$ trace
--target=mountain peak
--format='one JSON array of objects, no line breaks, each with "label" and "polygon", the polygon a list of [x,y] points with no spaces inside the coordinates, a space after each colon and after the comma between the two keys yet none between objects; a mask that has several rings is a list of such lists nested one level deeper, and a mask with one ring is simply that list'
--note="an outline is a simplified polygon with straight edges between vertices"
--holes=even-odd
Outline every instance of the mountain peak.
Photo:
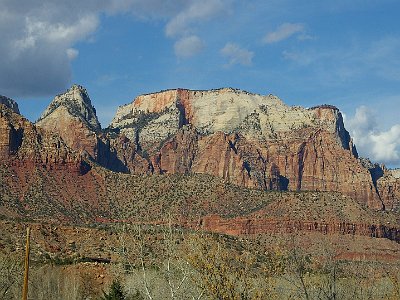
[{"label": "mountain peak", "polygon": [[6,106],[16,113],[20,114],[20,113],[17,102],[7,97],[0,95],[0,104],[2,104]]},{"label": "mountain peak", "polygon": [[75,84],[64,93],[57,95],[50,104],[40,117],[37,123],[39,124],[46,118],[52,114],[60,108],[64,108],[70,115],[79,119],[84,123],[92,130],[96,132],[102,130],[96,114],[96,111],[92,104],[89,96],[86,89],[82,86]]}]

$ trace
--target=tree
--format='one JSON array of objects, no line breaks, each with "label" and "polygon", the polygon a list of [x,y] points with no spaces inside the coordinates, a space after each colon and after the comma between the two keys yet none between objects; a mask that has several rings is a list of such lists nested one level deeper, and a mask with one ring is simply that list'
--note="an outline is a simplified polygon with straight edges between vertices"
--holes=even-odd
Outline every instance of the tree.
[{"label": "tree", "polygon": [[16,287],[20,287],[18,280],[22,277],[22,272],[21,265],[17,258],[7,255],[0,254],[0,299],[10,299],[16,297],[14,289]]},{"label": "tree", "polygon": [[220,239],[216,236],[203,234],[193,234],[189,243],[187,253],[187,260],[197,272],[197,279],[193,280],[199,287],[203,291],[200,297],[204,294],[214,299],[227,300],[233,300],[268,299],[273,298],[273,282],[270,280],[265,281],[265,277],[279,274],[279,265],[271,255],[271,261],[274,261],[273,267],[269,267],[265,266],[260,256],[257,256],[241,244],[229,244],[229,240]]},{"label": "tree", "polygon": [[122,286],[119,280],[114,280],[111,285],[110,288],[109,292],[107,293],[103,291],[103,296],[99,299],[104,300],[124,300],[126,299],[124,291]]}]

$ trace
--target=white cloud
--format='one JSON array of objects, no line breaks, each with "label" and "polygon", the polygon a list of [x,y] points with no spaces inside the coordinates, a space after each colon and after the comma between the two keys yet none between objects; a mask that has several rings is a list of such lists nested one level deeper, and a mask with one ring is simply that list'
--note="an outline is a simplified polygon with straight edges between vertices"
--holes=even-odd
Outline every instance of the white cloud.
[{"label": "white cloud", "polygon": [[385,131],[379,129],[379,125],[376,120],[374,113],[365,106],[361,106],[357,108],[354,116],[348,119],[346,117],[346,126],[354,140],[359,154],[363,157],[369,157],[372,161],[392,165],[399,165],[400,155],[400,124],[393,125],[391,128]]},{"label": "white cloud", "polygon": [[373,133],[370,137],[373,143],[373,152],[377,161],[392,162],[398,162],[400,158],[399,154],[400,152],[400,123],[391,127],[388,131]]},{"label": "white cloud", "polygon": [[5,1],[2,5],[2,15],[7,17],[0,20],[0,33],[2,41],[0,45],[0,90],[5,94],[13,97],[20,96],[32,96],[52,94],[59,91],[69,84],[71,76],[71,69],[70,62],[80,53],[72,47],[79,41],[87,39],[97,28],[99,24],[98,12],[93,7],[96,2],[89,1],[82,5],[82,10],[73,14],[75,7],[80,7],[80,1],[70,1],[66,3],[55,3],[49,0],[39,1]]},{"label": "white cloud", "polygon": [[78,41],[90,41],[99,26],[101,14],[130,14],[142,20],[153,19],[166,24],[165,31],[167,36],[178,40],[175,44],[175,52],[178,57],[186,57],[196,54],[201,50],[203,43],[194,33],[202,24],[228,11],[232,0],[87,0],[83,1],[77,0],[62,1],[44,0],[39,1],[25,0],[14,1],[8,0],[0,0],[0,37],[2,41],[0,45],[0,90],[5,94],[12,97],[47,95],[56,93],[65,88],[71,80],[71,61],[78,56],[78,52],[74,47]]},{"label": "white cloud", "polygon": [[239,46],[233,43],[227,43],[220,51],[222,55],[229,59],[229,65],[239,64],[248,66],[252,64],[252,60],[254,56],[254,52],[250,51]]},{"label": "white cloud", "polygon": [[175,43],[174,47],[175,53],[178,57],[187,58],[195,55],[202,51],[204,47],[204,43],[198,36],[192,35],[191,36],[185,37],[182,38]]},{"label": "white cloud", "polygon": [[207,0],[199,1],[195,1],[191,1],[190,0],[191,4],[179,13],[168,22],[166,28],[166,36],[173,37],[190,33],[191,29],[191,25],[200,22],[207,20],[227,11],[227,9],[229,6],[229,1],[223,0]]},{"label": "white cloud", "polygon": [[79,55],[79,51],[76,49],[72,48],[68,48],[66,51],[68,59],[71,60],[73,60]]},{"label": "white cloud", "polygon": [[299,23],[282,23],[276,30],[272,32],[267,33],[265,37],[263,38],[263,42],[269,44],[275,43],[287,39],[295,34],[299,33],[303,33],[298,37],[301,39],[310,39],[311,37],[309,36],[304,34],[305,29],[303,24]]}]

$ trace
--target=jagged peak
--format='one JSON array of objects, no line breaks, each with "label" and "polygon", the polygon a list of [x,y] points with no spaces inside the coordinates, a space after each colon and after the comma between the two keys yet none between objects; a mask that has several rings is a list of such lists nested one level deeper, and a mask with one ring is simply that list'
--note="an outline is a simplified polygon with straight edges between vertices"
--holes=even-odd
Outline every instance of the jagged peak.
[{"label": "jagged peak", "polygon": [[17,102],[12,99],[5,96],[0,95],[0,104],[2,104],[8,107],[9,108],[14,112],[20,114],[19,108]]},{"label": "jagged peak", "polygon": [[86,89],[82,86],[77,84],[73,84],[70,88],[63,93],[56,95],[52,102],[56,101],[61,102],[65,102],[73,100],[78,102],[80,101],[86,104],[87,105],[92,107],[92,104],[90,98]]},{"label": "jagged peak", "polygon": [[47,117],[60,107],[65,107],[71,115],[80,119],[94,131],[98,131],[101,130],[101,127],[97,117],[95,109],[91,102],[90,98],[86,89],[82,86],[77,84],[73,84],[65,93],[60,94],[55,97],[40,117],[37,122],[39,124]]}]

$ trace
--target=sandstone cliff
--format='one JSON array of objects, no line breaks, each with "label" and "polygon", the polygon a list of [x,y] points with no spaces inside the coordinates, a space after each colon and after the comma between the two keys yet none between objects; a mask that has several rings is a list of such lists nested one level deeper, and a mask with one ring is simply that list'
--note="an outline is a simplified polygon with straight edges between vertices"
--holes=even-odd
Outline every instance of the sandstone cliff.
[{"label": "sandstone cliff", "polygon": [[119,107],[109,128],[102,130],[87,92],[83,87],[75,85],[63,95],[57,95],[36,124],[49,132],[54,132],[61,136],[68,146],[108,169],[124,173],[147,174],[204,173],[220,177],[228,182],[247,187],[269,190],[311,191],[339,191],[375,209],[397,209],[400,200],[397,181],[376,166],[359,158],[350,136],[344,126],[342,115],[336,107],[324,105],[308,109],[288,106],[274,95],[263,96],[229,88],[206,91],[194,91],[182,89],[170,90],[139,96],[132,103]]},{"label": "sandstone cliff", "polygon": [[400,169],[394,170],[385,170],[381,177],[377,178],[377,189],[382,199],[385,199],[386,208],[387,210],[400,211]]},{"label": "sandstone cliff", "polygon": [[44,112],[36,123],[36,125],[47,130],[49,132],[57,132],[69,146],[74,149],[84,151],[93,157],[96,157],[97,134],[101,129],[100,124],[97,119],[96,112],[85,89],[77,85],[73,85],[66,93],[56,96]]},{"label": "sandstone cliff", "polygon": [[344,127],[342,115],[336,107],[324,105],[308,109],[288,106],[274,95],[263,96],[229,88],[209,91],[169,90],[137,97],[132,103],[119,107],[109,128],[118,129],[137,145],[139,150],[150,158],[154,171],[161,174],[170,173],[205,173],[221,177],[230,182],[248,187],[255,187],[265,189],[331,191],[340,191],[373,208],[382,209],[389,200],[380,196],[370,169],[364,166],[357,153],[349,134]]},{"label": "sandstone cliff", "polygon": [[[63,94],[57,95],[50,104],[40,117],[37,124],[41,124],[52,121],[57,118],[55,117],[61,114],[58,110],[67,110],[70,115],[76,118],[81,122],[85,124],[88,128],[95,132],[100,131],[101,127],[99,122],[97,118],[96,111],[92,104],[88,94],[85,88],[78,85],[74,85]],[[54,117],[53,114],[57,114]],[[53,126],[57,126],[54,123]]]},{"label": "sandstone cliff", "polygon": [[9,108],[0,104],[0,155],[2,162],[8,164],[37,164],[42,165],[49,169],[54,168],[68,168],[75,172],[84,172],[84,165],[78,155],[66,145],[60,137],[53,133],[44,131],[37,127],[29,121]]},{"label": "sandstone cliff", "polygon": [[119,134],[118,131],[102,131],[100,124],[97,118],[96,111],[92,104],[86,89],[78,85],[74,85],[63,94],[56,96],[35,124],[49,132],[54,132],[61,136],[68,146],[88,158],[113,171],[123,172],[134,171],[138,173],[147,173],[149,168],[148,162],[137,155],[135,144],[123,135]]},{"label": "sandstone cliff", "polygon": [[[103,130],[92,120],[97,120],[88,95],[81,87],[73,86],[80,92],[66,92],[72,96],[63,102],[61,94],[43,116],[36,126],[5,105],[0,104],[0,218],[17,217],[39,221],[53,220],[80,223],[126,221],[156,224],[168,214],[176,216],[178,224],[228,234],[258,234],[302,231],[339,235],[346,234],[379,237],[400,241],[399,216],[399,170],[390,170],[359,158],[337,108],[327,105],[308,109],[286,106],[275,96],[262,96],[231,89],[207,91],[174,90],[139,97],[133,103],[120,108],[110,128]],[[396,213],[370,210],[367,205],[371,208],[392,210]],[[79,113],[70,109],[71,103],[79,109]],[[284,193],[264,190],[296,191]],[[120,174],[109,170],[135,173]],[[134,174],[153,174],[153,176],[138,176]],[[219,107],[214,112],[212,105]],[[339,191],[325,193],[321,191]]]}]

